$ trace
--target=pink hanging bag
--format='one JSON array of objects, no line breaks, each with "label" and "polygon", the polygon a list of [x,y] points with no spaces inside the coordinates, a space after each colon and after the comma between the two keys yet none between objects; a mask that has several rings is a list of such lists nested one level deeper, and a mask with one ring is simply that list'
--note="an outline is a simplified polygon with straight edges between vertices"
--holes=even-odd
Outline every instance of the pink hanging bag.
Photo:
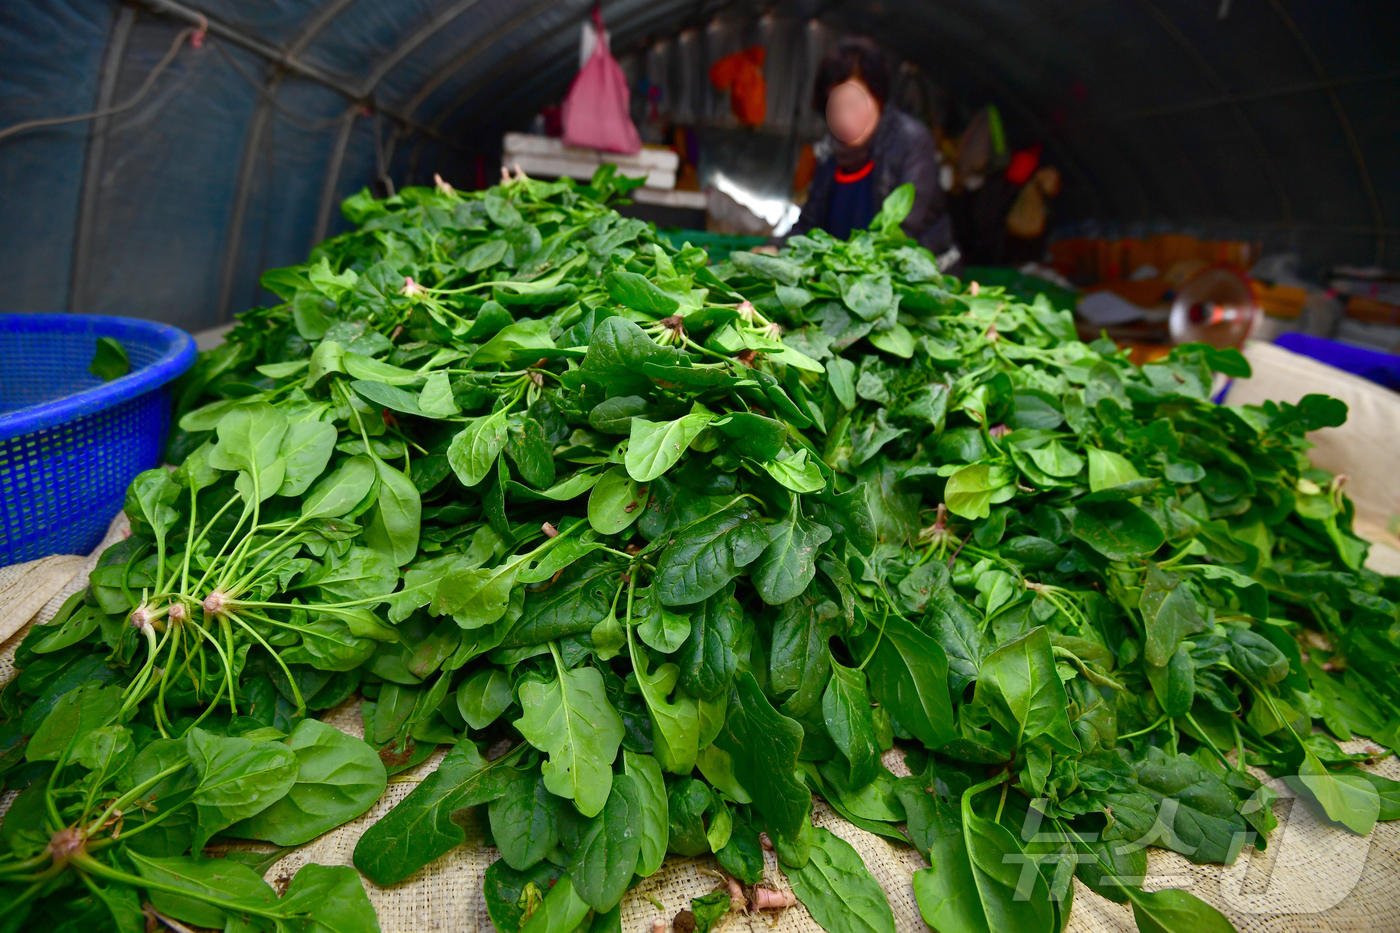
[{"label": "pink hanging bag", "polygon": [[630,117],[630,90],[622,70],[608,49],[600,8],[595,4],[593,16],[598,38],[591,57],[575,78],[561,108],[563,142],[568,145],[634,155],[642,149],[639,134]]}]

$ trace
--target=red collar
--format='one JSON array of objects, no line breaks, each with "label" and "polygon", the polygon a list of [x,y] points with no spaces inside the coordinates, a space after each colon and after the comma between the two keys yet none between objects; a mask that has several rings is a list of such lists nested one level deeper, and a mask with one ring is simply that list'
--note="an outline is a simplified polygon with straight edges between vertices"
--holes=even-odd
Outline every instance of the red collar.
[{"label": "red collar", "polygon": [[844,172],[839,168],[835,170],[835,180],[840,183],[851,183],[859,181],[863,179],[869,175],[873,169],[873,159],[857,170],[849,173]]}]

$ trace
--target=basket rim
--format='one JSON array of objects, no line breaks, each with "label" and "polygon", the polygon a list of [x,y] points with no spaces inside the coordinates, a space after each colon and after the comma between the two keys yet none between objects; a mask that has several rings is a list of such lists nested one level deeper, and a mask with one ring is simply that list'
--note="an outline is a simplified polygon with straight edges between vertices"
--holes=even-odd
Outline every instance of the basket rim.
[{"label": "basket rim", "polygon": [[195,364],[198,355],[193,337],[181,328],[157,322],[118,316],[42,312],[0,313],[0,331],[41,333],[86,330],[96,335],[165,343],[165,351],[153,362],[114,380],[64,397],[0,414],[0,442],[47,429],[104,410],[162,387],[180,376]]}]

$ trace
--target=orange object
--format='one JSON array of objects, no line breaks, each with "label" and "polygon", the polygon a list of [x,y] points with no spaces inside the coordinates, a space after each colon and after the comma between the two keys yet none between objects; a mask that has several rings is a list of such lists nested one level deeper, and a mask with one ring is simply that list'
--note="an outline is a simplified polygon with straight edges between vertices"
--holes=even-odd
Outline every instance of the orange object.
[{"label": "orange object", "polygon": [[1124,251],[1122,241],[1096,240],[1098,247],[1098,272],[1102,281],[1116,281],[1123,278]]},{"label": "orange object", "polygon": [[806,193],[814,176],[817,164],[812,144],[804,144],[801,149],[793,180],[793,192],[798,193]]},{"label": "orange object", "polygon": [[1128,278],[1140,268],[1150,265],[1175,286],[1180,286],[1193,273],[1211,266],[1223,264],[1246,269],[1259,254],[1259,245],[1246,241],[1203,241],[1193,236],[1181,234],[1161,234],[1152,237],[1111,240],[1099,238],[1077,238],[1058,241],[1050,245],[1052,264],[1058,272],[1076,281],[1113,282]]},{"label": "orange object", "polygon": [[1201,257],[1200,241],[1194,236],[1182,234],[1162,234],[1152,238],[1157,245],[1159,269],[1168,270],[1185,260],[1197,260],[1205,262]]},{"label": "orange object", "polygon": [[1141,366],[1169,356],[1172,348],[1170,345],[1141,343],[1128,344],[1130,361],[1135,365]]},{"label": "orange object", "polygon": [[1264,312],[1273,317],[1287,319],[1295,319],[1301,315],[1308,294],[1305,288],[1279,285],[1273,286],[1256,280],[1252,283],[1257,301]]},{"label": "orange object", "polygon": [[1088,287],[1086,292],[1110,291],[1129,302],[1142,308],[1151,308],[1162,302],[1170,286],[1164,279],[1158,278],[1125,281],[1111,281]]},{"label": "orange object", "polygon": [[1120,241],[1123,246],[1123,276],[1130,276],[1143,266],[1149,266],[1161,272],[1162,266],[1158,264],[1161,259],[1155,240],[1136,240],[1130,238]]},{"label": "orange object", "polygon": [[1348,299],[1345,310],[1346,316],[1352,319],[1370,323],[1383,324],[1400,324],[1400,308],[1395,305],[1358,295],[1353,295]]},{"label": "orange object", "polygon": [[1053,241],[1049,246],[1052,267],[1061,274],[1069,278],[1085,281],[1096,277],[1092,265],[1093,253],[1090,239],[1082,237]]},{"label": "orange object", "polygon": [[743,125],[758,126],[764,123],[766,118],[766,82],[761,69],[766,59],[766,49],[759,44],[717,60],[712,66],[709,75],[711,84],[718,90],[730,92],[731,108],[737,120]]}]

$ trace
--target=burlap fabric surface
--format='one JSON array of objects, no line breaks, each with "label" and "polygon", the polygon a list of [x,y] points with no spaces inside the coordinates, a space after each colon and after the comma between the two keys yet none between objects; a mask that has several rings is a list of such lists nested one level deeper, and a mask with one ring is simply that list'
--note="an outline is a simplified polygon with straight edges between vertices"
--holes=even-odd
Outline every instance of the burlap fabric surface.
[{"label": "burlap fabric surface", "polygon": [[1400,540],[1388,529],[1393,518],[1400,515],[1400,483],[1396,483],[1395,466],[1400,460],[1400,393],[1270,343],[1251,341],[1244,350],[1253,370],[1251,378],[1234,380],[1224,401],[1232,405],[1261,404],[1267,400],[1296,402],[1309,393],[1323,393],[1347,403],[1348,419],[1342,426],[1311,432],[1307,438],[1315,445],[1309,456],[1318,467],[1349,477],[1344,489],[1356,505],[1357,532],[1374,541],[1386,541],[1389,549],[1373,555],[1370,565],[1379,572],[1400,576]]}]

